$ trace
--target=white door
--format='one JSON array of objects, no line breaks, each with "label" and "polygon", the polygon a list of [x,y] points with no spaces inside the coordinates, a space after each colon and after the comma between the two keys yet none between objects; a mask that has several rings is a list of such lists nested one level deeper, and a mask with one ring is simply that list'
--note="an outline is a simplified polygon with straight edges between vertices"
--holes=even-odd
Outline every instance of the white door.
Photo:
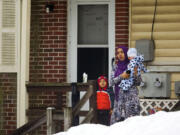
[{"label": "white door", "polygon": [[110,75],[111,67],[111,60],[114,56],[115,44],[115,4],[114,0],[69,0],[68,7],[68,81],[73,82],[82,81],[82,73],[85,72],[88,74],[88,79],[97,79],[97,76],[102,75],[106,75],[107,77]]}]

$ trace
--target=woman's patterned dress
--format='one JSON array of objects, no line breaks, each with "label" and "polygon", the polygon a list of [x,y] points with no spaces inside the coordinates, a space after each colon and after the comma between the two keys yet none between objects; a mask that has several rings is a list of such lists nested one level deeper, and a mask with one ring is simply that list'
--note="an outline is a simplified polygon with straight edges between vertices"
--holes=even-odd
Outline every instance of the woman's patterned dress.
[{"label": "woman's patterned dress", "polygon": [[[129,117],[139,115],[140,113],[140,106],[138,94],[138,91],[137,87],[140,83],[141,82],[141,78],[137,78],[136,76],[135,82],[129,90],[125,91],[124,91],[120,89],[119,91],[118,98],[115,98],[113,112],[112,112],[110,124],[113,124],[119,121],[121,121]],[[116,77],[114,77],[114,74],[116,70],[117,66],[115,66],[112,71],[111,73],[110,86],[120,85],[121,80],[123,80],[120,76]]]}]

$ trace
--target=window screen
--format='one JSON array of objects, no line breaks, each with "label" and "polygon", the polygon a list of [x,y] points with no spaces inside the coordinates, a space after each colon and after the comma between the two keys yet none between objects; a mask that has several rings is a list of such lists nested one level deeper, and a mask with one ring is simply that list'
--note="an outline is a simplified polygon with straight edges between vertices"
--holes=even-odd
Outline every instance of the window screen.
[{"label": "window screen", "polygon": [[78,44],[81,45],[88,45],[92,44],[92,45],[96,44],[101,45],[108,44],[108,5],[79,5],[78,8]]}]

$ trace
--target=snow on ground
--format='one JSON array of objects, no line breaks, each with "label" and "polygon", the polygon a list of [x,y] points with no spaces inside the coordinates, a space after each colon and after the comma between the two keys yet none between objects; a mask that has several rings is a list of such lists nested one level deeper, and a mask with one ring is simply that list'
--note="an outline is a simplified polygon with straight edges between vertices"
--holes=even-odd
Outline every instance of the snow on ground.
[{"label": "snow on ground", "polygon": [[180,135],[180,111],[174,112],[165,112],[161,111],[152,115],[146,116],[138,116],[129,118],[122,122],[117,123],[108,127],[109,126],[105,126],[97,124],[85,124],[70,128],[67,132],[61,132],[54,135]]}]

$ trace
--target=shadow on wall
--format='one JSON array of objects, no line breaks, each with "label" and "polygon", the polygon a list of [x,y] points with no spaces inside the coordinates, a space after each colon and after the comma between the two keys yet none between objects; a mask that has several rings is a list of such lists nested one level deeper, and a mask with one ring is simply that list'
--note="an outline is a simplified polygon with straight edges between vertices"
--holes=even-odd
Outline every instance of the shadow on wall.
[{"label": "shadow on wall", "polygon": [[0,85],[0,130],[4,129],[3,128],[3,91]]}]

